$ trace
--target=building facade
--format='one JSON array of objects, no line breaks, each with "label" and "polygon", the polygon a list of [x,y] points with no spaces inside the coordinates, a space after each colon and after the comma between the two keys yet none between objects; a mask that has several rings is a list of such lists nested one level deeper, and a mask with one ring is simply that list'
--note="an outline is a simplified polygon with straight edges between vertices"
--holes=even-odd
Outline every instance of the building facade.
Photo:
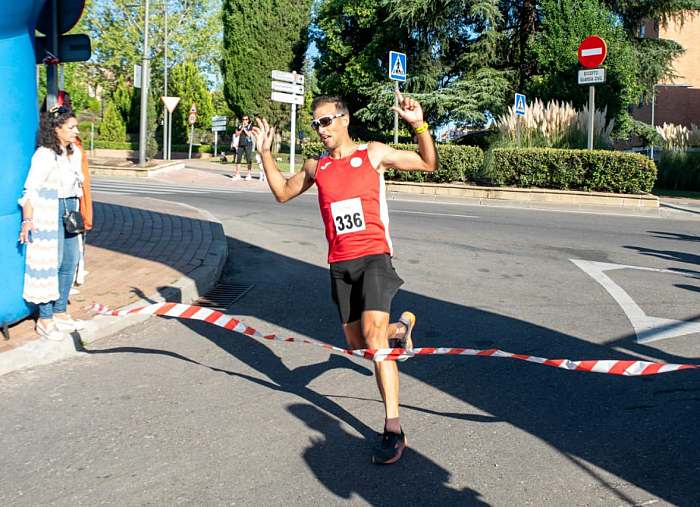
[{"label": "building facade", "polygon": [[677,77],[669,82],[663,82],[656,85],[656,94],[654,102],[643,106],[634,111],[633,116],[640,121],[658,126],[668,123],[680,124],[689,127],[693,124],[700,126],[700,11],[693,14],[687,15],[682,23],[674,20],[669,21],[667,26],[660,25],[657,21],[646,21],[640,28],[640,37],[668,39],[675,41],[685,49],[685,53],[675,60],[673,66]]}]

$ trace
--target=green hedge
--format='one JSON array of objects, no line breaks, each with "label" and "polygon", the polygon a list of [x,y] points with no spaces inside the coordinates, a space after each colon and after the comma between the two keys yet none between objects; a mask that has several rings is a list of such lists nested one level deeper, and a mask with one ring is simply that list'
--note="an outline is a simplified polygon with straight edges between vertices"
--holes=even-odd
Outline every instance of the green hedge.
[{"label": "green hedge", "polygon": [[[122,142],[95,140],[94,143],[94,149],[108,149],[127,150],[131,150],[138,151],[139,148],[138,143]],[[89,142],[82,141],[89,146]]]},{"label": "green hedge", "polygon": [[[129,150],[138,151],[139,147],[138,142],[115,142],[95,140],[94,145],[95,149],[108,149]],[[209,145],[192,145],[192,153],[213,153],[213,146]],[[172,152],[176,152],[187,153],[189,150],[189,144],[172,144]]]},{"label": "green hedge", "polygon": [[[480,148],[471,146],[438,145],[437,150],[440,163],[437,172],[387,170],[385,174],[385,179],[399,181],[426,182],[441,183],[478,181],[481,177],[484,158],[484,153]],[[304,143],[302,151],[304,158],[311,158],[319,155],[325,149],[322,143],[318,142]],[[400,144],[391,146],[397,149],[415,151],[418,145],[410,144]]]},{"label": "green hedge", "polygon": [[[213,146],[209,145],[201,144],[203,145],[192,145],[192,153],[213,153],[214,151]],[[178,152],[189,153],[189,144],[173,144],[171,150],[173,152]],[[219,146],[219,152],[223,149],[226,151],[222,146]]]},{"label": "green hedge", "polygon": [[541,148],[498,148],[493,150],[488,176],[494,184],[501,186],[532,187],[623,193],[650,192],[654,185],[657,171],[654,162],[639,154],[611,151],[599,151]]},{"label": "green hedge", "polygon": [[679,152],[670,151],[662,154],[658,162],[658,172],[657,187],[663,189],[693,191],[700,191],[700,152],[687,152],[683,151]]}]

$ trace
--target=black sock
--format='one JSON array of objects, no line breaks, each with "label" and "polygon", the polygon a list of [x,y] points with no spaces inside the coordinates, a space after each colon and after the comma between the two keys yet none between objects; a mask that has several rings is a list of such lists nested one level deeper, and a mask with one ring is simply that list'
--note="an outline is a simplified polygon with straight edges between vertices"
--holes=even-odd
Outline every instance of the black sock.
[{"label": "black sock", "polygon": [[400,418],[396,417],[397,418],[389,418],[385,419],[385,425],[384,430],[390,432],[394,433],[399,434],[401,433]]}]

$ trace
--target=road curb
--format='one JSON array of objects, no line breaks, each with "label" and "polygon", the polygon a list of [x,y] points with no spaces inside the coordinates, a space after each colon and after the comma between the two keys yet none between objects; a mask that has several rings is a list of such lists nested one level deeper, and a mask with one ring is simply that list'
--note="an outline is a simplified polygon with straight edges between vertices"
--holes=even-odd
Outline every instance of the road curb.
[{"label": "road curb", "polygon": [[616,207],[628,209],[651,208],[659,208],[659,200],[657,196],[650,194],[625,194],[532,188],[496,187],[484,187],[460,184],[441,184],[386,181],[387,192],[394,192],[418,194],[439,197],[456,197],[487,200],[553,204],[578,206],[582,205]]},{"label": "road curb", "polygon": [[[82,345],[86,345],[124,330],[132,326],[146,321],[150,316],[115,317],[98,315],[86,322],[85,330],[71,333],[71,339],[55,342],[39,339],[12,350],[0,354],[0,376],[15,371],[48,364],[75,356],[86,355],[82,350]],[[207,221],[212,223],[212,239],[210,247],[201,265],[185,276],[161,290],[158,294],[140,299],[119,309],[128,310],[156,302],[171,301],[189,304],[214,287],[221,275],[228,255],[226,238],[222,223],[207,211],[179,203],[177,204],[197,210]]]}]

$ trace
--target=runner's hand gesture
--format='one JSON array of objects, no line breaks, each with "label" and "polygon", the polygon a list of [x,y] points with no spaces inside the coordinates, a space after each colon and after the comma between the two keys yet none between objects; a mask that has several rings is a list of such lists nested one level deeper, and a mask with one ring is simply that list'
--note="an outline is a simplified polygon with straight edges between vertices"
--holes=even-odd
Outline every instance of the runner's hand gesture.
[{"label": "runner's hand gesture", "polygon": [[256,150],[261,154],[265,152],[269,152],[271,149],[272,143],[274,139],[274,135],[275,129],[269,125],[265,118],[256,118],[257,126],[252,127],[252,132],[256,140]]},{"label": "runner's hand gesture", "polygon": [[391,110],[397,112],[400,117],[407,123],[413,127],[414,129],[422,126],[424,121],[422,107],[418,101],[409,97],[404,97],[397,89],[395,92],[398,100],[398,106],[393,106]]}]

